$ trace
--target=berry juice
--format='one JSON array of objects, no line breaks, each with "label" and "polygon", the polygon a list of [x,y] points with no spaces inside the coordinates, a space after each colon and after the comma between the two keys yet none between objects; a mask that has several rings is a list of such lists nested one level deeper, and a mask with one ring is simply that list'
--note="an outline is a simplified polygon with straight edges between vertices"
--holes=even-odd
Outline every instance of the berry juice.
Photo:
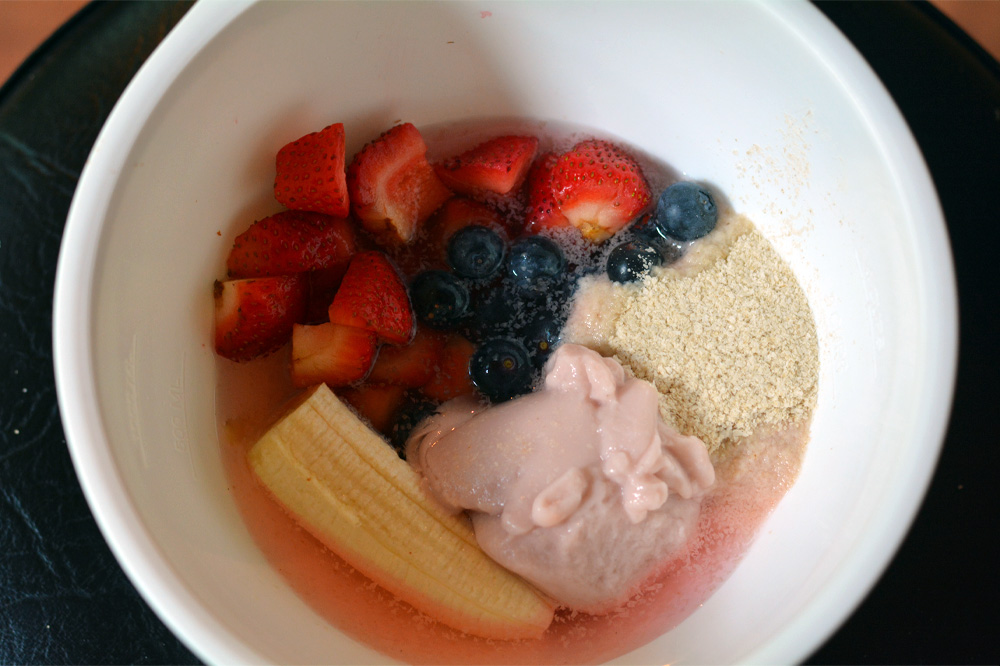
[{"label": "berry juice", "polygon": [[701,605],[732,572],[762,523],[796,478],[808,431],[806,423],[746,440],[735,455],[717,467],[717,483],[704,500],[697,530],[685,549],[662,567],[662,572],[621,609],[601,617],[560,611],[542,639],[511,641],[486,640],[462,634],[423,615],[369,581],[297,525],[253,475],[245,459],[250,446],[282,412],[282,405],[297,393],[289,381],[286,354],[279,353],[261,361],[241,365],[219,360],[218,410],[222,456],[232,495],[251,535],[263,553],[301,598],[328,622],[355,639],[392,658],[415,664],[493,663],[498,664],[581,664],[607,661],[636,649],[672,629]]}]

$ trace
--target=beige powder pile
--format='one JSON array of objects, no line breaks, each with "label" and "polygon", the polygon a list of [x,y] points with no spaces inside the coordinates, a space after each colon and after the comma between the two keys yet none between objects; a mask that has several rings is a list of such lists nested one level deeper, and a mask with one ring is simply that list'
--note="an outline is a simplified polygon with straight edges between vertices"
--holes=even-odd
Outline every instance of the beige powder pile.
[{"label": "beige powder pile", "polygon": [[749,436],[761,425],[778,426],[808,418],[815,403],[818,377],[818,344],[813,317],[804,293],[788,266],[760,233],[753,229],[735,239],[727,255],[689,278],[667,271],[657,279],[649,279],[627,296],[608,341],[617,358],[636,376],[653,382],[660,393],[660,410],[663,418],[683,433],[698,435],[713,453],[734,439]]}]

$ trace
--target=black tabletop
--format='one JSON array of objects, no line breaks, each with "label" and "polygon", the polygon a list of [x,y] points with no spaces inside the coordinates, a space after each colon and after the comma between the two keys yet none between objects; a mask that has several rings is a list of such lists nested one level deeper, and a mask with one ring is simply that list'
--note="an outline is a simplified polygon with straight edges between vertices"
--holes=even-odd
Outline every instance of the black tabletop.
[{"label": "black tabletop", "polygon": [[[0,663],[198,663],[198,659],[167,630],[133,588],[108,549],[83,498],[69,458],[56,404],[51,349],[51,303],[58,247],[71,197],[87,154],[113,104],[145,58],[187,10],[186,2],[89,4],[30,57],[0,91],[0,655]],[[997,505],[994,487],[999,429],[993,423],[1000,337],[995,253],[1000,247],[1000,66],[931,5],[896,2],[820,3],[819,7],[867,58],[903,112],[927,160],[946,214],[958,275],[961,315],[961,348],[955,404],[939,466],[915,524],[881,580],[846,623],[809,659],[809,663],[996,663],[1000,660],[995,541]]]}]

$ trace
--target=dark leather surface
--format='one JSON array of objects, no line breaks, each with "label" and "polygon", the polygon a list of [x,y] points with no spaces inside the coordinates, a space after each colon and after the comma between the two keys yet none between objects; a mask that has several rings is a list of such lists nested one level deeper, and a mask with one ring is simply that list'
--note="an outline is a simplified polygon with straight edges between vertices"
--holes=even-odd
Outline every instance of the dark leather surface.
[{"label": "dark leather surface", "polygon": [[[56,406],[51,351],[51,300],[58,245],[73,190],[93,140],[117,97],[149,52],[187,10],[184,3],[91,4],[34,54],[0,92],[0,537],[0,663],[197,663],[197,659],[163,626],[133,588],[110,553],[86,506],[70,462]],[[962,345],[955,406],[939,468],[915,525],[882,579],[845,625],[809,659],[810,663],[997,663],[999,625],[995,555],[997,432],[995,424],[999,332],[996,289],[1000,187],[1000,78],[998,65],[927,4],[865,3],[822,3],[820,7],[863,52],[897,101],[924,151],[947,215],[959,277]]]},{"label": "dark leather surface", "polygon": [[57,410],[51,352],[51,302],[58,248],[66,215],[79,174],[99,130],[117,98],[148,54],[183,14],[187,6],[167,3],[89,4],[32,56],[0,91],[0,491],[0,663],[198,663],[154,615],[129,582],[108,549],[83,498],[70,461]]}]

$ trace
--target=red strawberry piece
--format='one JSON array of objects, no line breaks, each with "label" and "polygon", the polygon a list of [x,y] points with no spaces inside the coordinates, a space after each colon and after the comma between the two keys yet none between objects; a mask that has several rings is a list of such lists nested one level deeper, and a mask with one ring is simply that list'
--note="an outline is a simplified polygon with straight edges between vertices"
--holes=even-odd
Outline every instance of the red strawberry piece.
[{"label": "red strawberry piece", "polygon": [[596,243],[604,241],[646,209],[651,199],[649,188],[639,166],[631,156],[609,142],[600,140],[586,140],[560,156],[552,171],[552,192],[560,212],[588,239]]},{"label": "red strawberry piece", "polygon": [[420,328],[410,343],[404,346],[383,345],[369,377],[369,381],[411,388],[420,388],[432,380],[439,365],[445,342],[444,336],[436,332]]},{"label": "red strawberry piece", "polygon": [[453,194],[441,182],[426,158],[426,145],[418,130],[409,122],[394,127],[366,146],[355,156],[347,171],[347,183],[354,212],[365,228],[383,243],[389,245],[407,243],[413,239],[419,226]]},{"label": "red strawberry piece", "polygon": [[384,253],[377,251],[365,251],[354,255],[328,310],[329,322],[366,329],[377,334],[380,341],[396,344],[407,344],[413,335],[414,321],[406,288],[398,272]]},{"label": "red strawberry piece", "polygon": [[529,233],[536,234],[546,229],[569,227],[571,223],[562,213],[556,203],[553,188],[553,172],[559,157],[552,152],[542,154],[533,164],[527,176],[525,187],[527,194],[527,209],[525,221],[525,228]]},{"label": "red strawberry piece", "polygon": [[375,359],[377,348],[377,339],[373,332],[358,328],[329,323],[315,325],[295,325],[292,331],[292,351],[291,378],[294,385],[302,387],[325,382],[332,387],[344,386],[362,380],[369,372]]},{"label": "red strawberry piece", "polygon": [[359,415],[366,419],[375,430],[386,434],[392,424],[394,415],[405,400],[406,388],[399,386],[367,383],[359,387],[350,387],[338,390],[339,397],[352,406]]},{"label": "red strawberry piece", "polygon": [[487,141],[461,154],[435,165],[435,171],[443,183],[454,191],[472,196],[490,193],[505,195],[513,191],[522,184],[538,148],[538,138],[530,136],[502,136]]},{"label": "red strawberry piece", "polygon": [[338,123],[302,137],[282,147],[277,154],[274,196],[279,203],[293,210],[312,211],[345,218],[349,213],[349,202],[345,171],[345,137],[343,123]]},{"label": "red strawberry piece", "polygon": [[270,354],[289,341],[294,323],[302,317],[305,304],[304,280],[299,276],[277,276],[215,282],[214,290],[215,306],[215,349],[219,355],[234,361],[243,362]]},{"label": "red strawberry piece", "polygon": [[469,374],[469,362],[475,350],[475,346],[462,336],[454,335],[447,340],[441,352],[441,358],[438,370],[432,380],[421,388],[421,392],[430,399],[442,402],[461,396],[472,394],[476,391]]},{"label": "red strawberry piece", "polygon": [[227,270],[231,278],[271,276],[326,269],[339,265],[346,265],[357,248],[356,233],[348,220],[316,213],[296,211],[283,211],[255,222],[245,231],[236,238],[227,260]]}]

